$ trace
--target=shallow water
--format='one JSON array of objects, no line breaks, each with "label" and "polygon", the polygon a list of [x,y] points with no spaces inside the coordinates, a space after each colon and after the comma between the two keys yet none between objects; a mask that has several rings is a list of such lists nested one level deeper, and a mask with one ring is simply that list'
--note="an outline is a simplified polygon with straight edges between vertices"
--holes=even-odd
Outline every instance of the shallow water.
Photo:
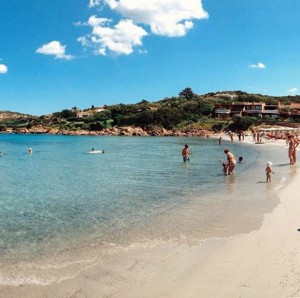
[{"label": "shallow water", "polygon": [[[109,253],[113,250],[125,248],[136,243],[162,241],[184,242],[194,244],[211,237],[226,237],[260,227],[264,212],[270,212],[278,202],[276,191],[288,180],[292,173],[287,161],[285,148],[269,148],[262,145],[252,146],[237,142],[231,143],[224,142],[220,147],[216,139],[193,138],[141,137],[107,137],[24,135],[0,135],[0,149],[2,153],[0,160],[1,171],[0,208],[0,258],[1,268],[0,283],[5,284],[34,283],[46,283],[63,278]],[[236,166],[235,175],[223,176],[220,160],[226,159],[223,151],[226,146],[236,155],[244,157],[244,162]],[[270,158],[273,162],[273,168],[276,173],[271,184],[266,184],[264,169],[266,163]],[[183,164],[181,151],[185,143],[190,145],[191,161]],[[105,154],[88,154],[91,148],[105,150]],[[33,154],[27,154],[27,147],[33,148]]]}]

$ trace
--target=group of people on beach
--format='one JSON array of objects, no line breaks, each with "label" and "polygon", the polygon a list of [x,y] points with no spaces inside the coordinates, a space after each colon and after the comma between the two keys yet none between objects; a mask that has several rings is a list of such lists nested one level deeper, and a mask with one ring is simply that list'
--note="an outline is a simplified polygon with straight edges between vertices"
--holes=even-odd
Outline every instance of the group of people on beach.
[{"label": "group of people on beach", "polygon": [[[224,152],[226,154],[227,158],[227,163],[223,162],[223,173],[227,175],[227,174],[229,175],[233,174],[234,169],[236,164],[236,160],[234,154],[229,151],[229,149],[225,149]],[[184,148],[182,150],[183,162],[185,162],[190,161],[189,154],[189,145],[185,144]],[[240,164],[243,160],[243,158],[241,155],[239,158],[239,162]]]},{"label": "group of people on beach", "polygon": [[[288,156],[290,161],[290,165],[294,165],[296,162],[296,148],[298,147],[299,143],[298,138],[295,136],[287,132],[286,137],[286,143],[288,147]],[[227,162],[222,162],[223,167],[223,171],[222,171],[225,175],[229,175],[233,174],[236,164],[237,163],[234,154],[227,149],[225,149],[224,152],[225,153],[227,158]],[[275,173],[272,168],[272,162],[268,161],[266,165],[265,171],[266,175],[266,183],[271,182],[271,174],[275,174]],[[189,147],[186,143],[184,147],[182,150],[183,161],[185,162],[190,161],[189,154]],[[256,141],[261,142],[261,134],[255,134],[253,139]],[[220,146],[222,142],[222,137],[219,137],[218,142]],[[242,163],[243,159],[242,155],[241,157],[240,155],[238,162]],[[232,140],[232,135],[230,135],[230,139]],[[244,139],[243,138],[239,139],[239,140]]]}]

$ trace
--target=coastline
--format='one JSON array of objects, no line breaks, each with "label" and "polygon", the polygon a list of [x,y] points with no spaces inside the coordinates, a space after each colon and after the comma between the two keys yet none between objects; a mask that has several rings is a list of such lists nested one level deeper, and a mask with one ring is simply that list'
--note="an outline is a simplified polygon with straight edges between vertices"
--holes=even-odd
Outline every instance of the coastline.
[{"label": "coastline", "polygon": [[[280,203],[273,212],[264,216],[264,221],[260,229],[228,238],[216,238],[210,239],[197,246],[177,245],[170,243],[154,243],[151,247],[140,244],[123,251],[116,255],[109,256],[98,265],[80,272],[72,278],[45,286],[37,285],[26,285],[15,287],[4,287],[0,291],[1,297],[136,297],[295,297],[300,289],[297,278],[300,273],[297,267],[300,256],[298,252],[298,239],[300,235],[298,231],[297,220],[300,209],[300,204],[297,204],[297,197],[292,197],[297,191],[297,185],[300,180],[300,176],[296,173],[297,167],[293,166],[293,178],[291,182],[279,191]],[[284,141],[269,141],[270,145],[285,146]],[[245,141],[251,143],[251,138],[247,137]],[[116,256],[118,265],[116,266]]]},{"label": "coastline", "polygon": [[164,128],[148,129],[144,129],[140,127],[127,126],[106,128],[98,131],[76,130],[76,131],[56,129],[41,126],[37,126],[30,129],[26,128],[22,128],[15,130],[0,131],[0,134],[30,134],[59,135],[82,136],[144,136],[142,137],[151,136],[175,136],[179,137],[183,136],[190,137],[205,137],[213,132],[205,129],[190,129],[172,130],[168,130]]}]

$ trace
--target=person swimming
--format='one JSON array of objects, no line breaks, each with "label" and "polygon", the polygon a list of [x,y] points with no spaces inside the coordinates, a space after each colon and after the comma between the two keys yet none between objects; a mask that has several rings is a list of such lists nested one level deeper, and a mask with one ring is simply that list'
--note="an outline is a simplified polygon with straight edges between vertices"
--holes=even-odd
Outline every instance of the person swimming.
[{"label": "person swimming", "polygon": [[94,148],[92,148],[91,151],[87,152],[89,153],[100,154],[101,153],[102,154],[106,152],[103,150],[97,150]]},{"label": "person swimming", "polygon": [[32,148],[28,148],[28,154],[32,154],[33,152]]}]

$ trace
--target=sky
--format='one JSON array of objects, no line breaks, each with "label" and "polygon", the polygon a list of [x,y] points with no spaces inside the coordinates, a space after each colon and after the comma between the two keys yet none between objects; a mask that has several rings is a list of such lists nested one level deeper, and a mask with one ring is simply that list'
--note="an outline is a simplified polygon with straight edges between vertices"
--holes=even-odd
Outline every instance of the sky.
[{"label": "sky", "polygon": [[294,0],[149,0],[0,0],[0,109],[30,114],[39,116],[75,107],[79,109],[122,103],[129,104],[147,100],[151,102],[178,95],[180,91],[189,86],[196,94],[205,94],[211,92],[240,90],[250,93],[256,93],[277,96],[300,94],[300,0]]}]

